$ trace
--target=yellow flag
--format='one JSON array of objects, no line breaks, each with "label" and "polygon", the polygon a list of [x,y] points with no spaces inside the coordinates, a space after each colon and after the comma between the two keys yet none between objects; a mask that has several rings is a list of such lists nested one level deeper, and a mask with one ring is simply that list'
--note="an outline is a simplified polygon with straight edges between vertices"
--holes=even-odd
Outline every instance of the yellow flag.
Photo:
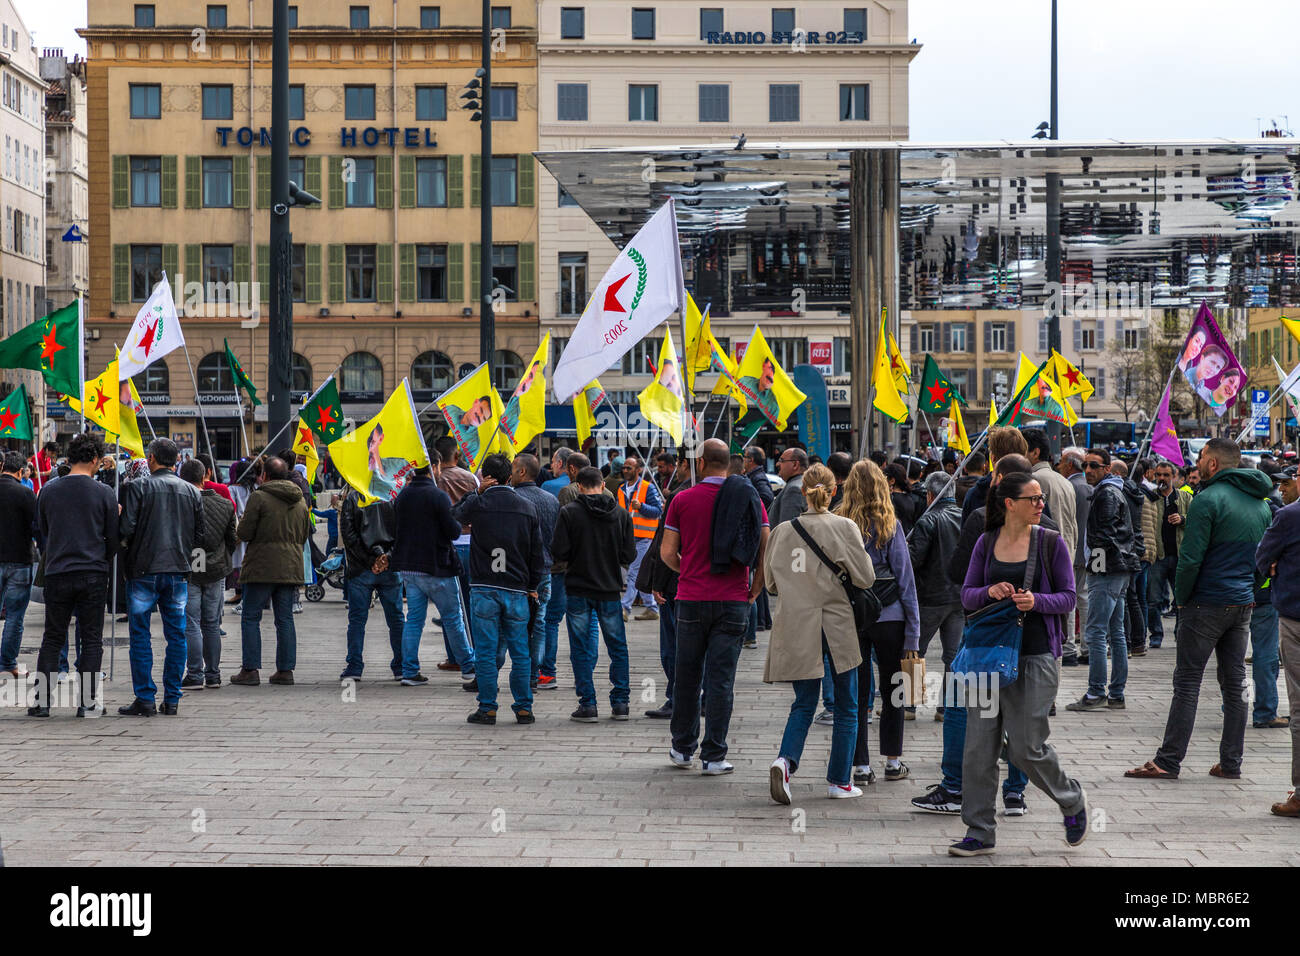
[{"label": "yellow flag", "polygon": [[904,422],[907,417],[907,408],[899,393],[889,358],[887,345],[888,337],[885,311],[882,309],[879,334],[876,343],[872,377],[872,383],[875,387],[874,407],[896,422]]},{"label": "yellow flag", "polygon": [[504,453],[511,447],[508,441],[502,441],[497,427],[504,410],[499,394],[490,381],[487,365],[483,364],[438,398],[436,402],[459,445],[468,470],[477,471],[486,455],[498,450]]},{"label": "yellow flag", "polygon": [[695,378],[697,374],[710,372],[713,365],[711,342],[712,336],[709,317],[709,307],[701,314],[694,300],[688,292],[683,361],[685,368],[687,390],[693,394],[695,389]]},{"label": "yellow flag", "polygon": [[648,420],[671,435],[675,443],[681,444],[683,435],[682,413],[683,403],[682,384],[678,358],[668,328],[661,347],[655,378],[638,396],[641,413]]},{"label": "yellow flag", "polygon": [[1052,350],[1049,368],[1055,383],[1061,387],[1062,397],[1068,398],[1078,395],[1084,404],[1094,395],[1094,388],[1083,372],[1067,360],[1059,352]]},{"label": "yellow flag", "polygon": [[97,378],[85,382],[82,403],[86,419],[98,425],[107,433],[118,436],[121,431],[120,417],[121,407],[119,395],[120,385],[116,358]]},{"label": "yellow flag", "polygon": [[971,446],[965,429],[958,402],[954,399],[951,404],[949,415],[950,421],[950,426],[948,442],[948,447],[960,450],[963,455],[970,455]]},{"label": "yellow flag", "polygon": [[995,427],[999,414],[996,403],[992,397],[990,397],[990,411],[988,428],[992,428]]},{"label": "yellow flag", "polygon": [[573,401],[579,448],[585,446],[596,424],[595,417],[596,410],[604,399],[606,393],[598,380],[594,380],[574,396]]},{"label": "yellow flag", "polygon": [[735,385],[743,395],[745,410],[751,404],[756,405],[766,419],[779,431],[785,431],[789,417],[806,399],[806,395],[798,389],[788,375],[780,366],[765,339],[760,328],[756,325],[739,367]]},{"label": "yellow flag", "polygon": [[532,440],[546,429],[545,412],[545,369],[549,361],[550,334],[547,333],[526,369],[502,414],[500,432],[511,458],[528,447]]},{"label": "yellow flag", "polygon": [[300,417],[296,427],[295,438],[292,449],[296,455],[303,455],[306,459],[307,478],[309,483],[314,483],[319,465],[319,458],[316,445],[315,438],[310,428]]},{"label": "yellow flag", "polygon": [[888,358],[896,389],[900,394],[905,395],[909,394],[910,378],[910,369],[903,360],[898,344],[891,333],[887,333]]},{"label": "yellow flag", "polygon": [[1292,319],[1281,315],[1280,320],[1284,327],[1300,342],[1300,319]]},{"label": "yellow flag", "polygon": [[[107,439],[116,441],[119,446],[129,452],[132,458],[144,459],[146,455],[138,424],[137,411],[143,408],[138,394],[131,380],[121,381],[119,392],[119,419],[120,433],[106,432]],[[65,402],[75,412],[81,412],[82,403],[71,396],[63,396]]]},{"label": "yellow flag", "polygon": [[426,466],[429,460],[422,433],[418,423],[407,380],[403,379],[376,416],[328,446],[331,458],[341,477],[361,494],[362,506],[381,500],[393,500],[405,485],[416,468]]},{"label": "yellow flag", "polygon": [[719,378],[710,394],[727,396],[738,401],[744,407],[744,396],[737,386],[738,364],[721,347],[716,338],[710,332],[709,341],[709,347],[712,358],[711,369],[719,374]]},{"label": "yellow flag", "polygon": [[[1078,417],[1064,395],[1060,387],[1050,376],[1051,364],[1050,359],[1045,374],[1039,377],[1038,386],[1045,399],[1049,395],[1064,408],[1067,428],[1077,422]],[[1038,368],[1022,351],[1019,356],[1019,365],[1016,384],[1011,396],[1018,396],[1038,371]]]}]

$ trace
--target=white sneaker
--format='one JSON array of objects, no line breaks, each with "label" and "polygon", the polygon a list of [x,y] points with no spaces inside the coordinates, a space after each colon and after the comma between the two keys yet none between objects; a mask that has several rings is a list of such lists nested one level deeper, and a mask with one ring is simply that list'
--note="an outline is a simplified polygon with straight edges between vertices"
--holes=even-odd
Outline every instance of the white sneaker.
[{"label": "white sneaker", "polygon": [[773,800],[779,804],[786,805],[791,805],[791,796],[789,783],[790,777],[790,770],[787,758],[779,757],[770,765],[770,793]]},{"label": "white sneaker", "polygon": [[297,614],[303,613],[303,605],[299,602],[295,602],[292,609],[292,613]]},{"label": "white sneaker", "polygon": [[693,761],[692,757],[685,756],[670,748],[669,755],[669,759],[673,766],[684,769],[691,767]]},{"label": "white sneaker", "polygon": [[846,786],[834,785],[829,785],[827,793],[828,797],[834,799],[842,799],[858,797],[862,796],[862,790],[851,784]]},{"label": "white sneaker", "polygon": [[725,760],[719,761],[702,761],[701,775],[723,775],[732,773],[734,770],[734,765]]}]

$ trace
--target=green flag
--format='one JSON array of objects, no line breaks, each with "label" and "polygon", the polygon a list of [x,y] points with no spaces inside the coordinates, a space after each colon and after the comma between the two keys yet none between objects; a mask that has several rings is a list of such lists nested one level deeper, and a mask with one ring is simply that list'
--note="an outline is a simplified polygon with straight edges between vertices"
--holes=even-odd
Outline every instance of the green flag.
[{"label": "green flag", "polygon": [[947,415],[953,399],[966,406],[966,402],[947,377],[943,375],[932,355],[927,354],[918,399],[918,411],[933,415]]},{"label": "green flag", "polygon": [[344,433],[342,408],[335,379],[331,376],[304,404],[298,414],[301,418],[322,441],[326,445],[338,440]]},{"label": "green flag", "polygon": [[755,409],[748,412],[736,422],[730,451],[734,454],[742,454],[744,449],[767,420],[761,412]]},{"label": "green flag", "polygon": [[82,392],[80,355],[82,348],[79,329],[78,302],[74,301],[68,306],[46,316],[0,342],[0,368],[37,370],[41,372],[47,385],[61,394],[80,396]]},{"label": "green flag", "polygon": [[230,370],[237,389],[242,389],[246,392],[254,407],[262,404],[256,395],[257,390],[243,369],[230,347],[227,340],[222,339],[225,345],[226,355]]},{"label": "green flag", "polygon": [[1044,362],[1008,403],[999,415],[995,423],[997,427],[1018,427],[1027,421],[1041,418],[1067,425],[1071,424],[1070,414],[1062,400],[1058,398],[1050,380],[1044,374],[1048,363]]},{"label": "green flag", "polygon": [[18,439],[30,441],[33,437],[28,409],[28,400],[24,385],[20,385],[0,403],[0,438]]}]

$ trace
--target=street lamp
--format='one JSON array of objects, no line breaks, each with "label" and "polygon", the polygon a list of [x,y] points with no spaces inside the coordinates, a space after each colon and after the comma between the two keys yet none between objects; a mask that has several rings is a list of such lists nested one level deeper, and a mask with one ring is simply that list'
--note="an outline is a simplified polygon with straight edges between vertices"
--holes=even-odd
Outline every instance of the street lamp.
[{"label": "street lamp", "polygon": [[495,354],[495,319],[493,310],[492,255],[493,244],[492,227],[492,145],[491,86],[491,0],[483,0],[481,33],[482,63],[462,92],[463,109],[472,110],[471,121],[480,123],[481,131],[480,158],[480,205],[481,211],[480,234],[480,361],[488,365],[489,378],[493,375]]}]

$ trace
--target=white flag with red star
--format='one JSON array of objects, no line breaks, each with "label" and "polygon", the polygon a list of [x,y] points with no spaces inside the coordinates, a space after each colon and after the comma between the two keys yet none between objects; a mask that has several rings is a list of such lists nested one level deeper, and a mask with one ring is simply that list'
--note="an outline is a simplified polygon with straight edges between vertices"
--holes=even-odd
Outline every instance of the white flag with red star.
[{"label": "white flag with red star", "polygon": [[565,402],[595,378],[605,372],[670,315],[685,309],[685,295],[674,205],[670,198],[646,223],[622,251],[598,285],[553,372],[552,381],[557,402]]},{"label": "white flag with red star", "polygon": [[164,275],[140,310],[121,348],[119,363],[119,373],[122,379],[132,378],[158,359],[185,344],[168,279]]}]

